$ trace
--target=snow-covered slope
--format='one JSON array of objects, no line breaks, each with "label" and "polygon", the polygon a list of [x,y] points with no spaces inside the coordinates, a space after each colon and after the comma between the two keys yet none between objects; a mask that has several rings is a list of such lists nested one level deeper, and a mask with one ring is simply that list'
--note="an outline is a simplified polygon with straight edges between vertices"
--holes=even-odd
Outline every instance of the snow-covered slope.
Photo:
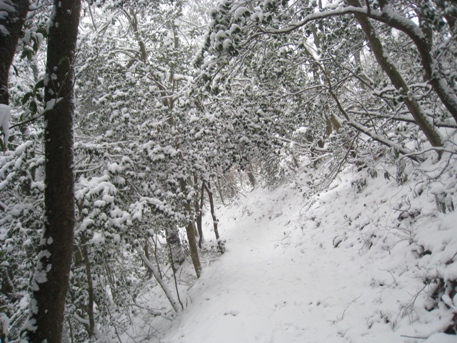
[{"label": "snow-covered slope", "polygon": [[[455,285],[448,280],[457,280],[456,256],[457,250],[457,212],[451,211],[455,175],[452,170],[444,178],[441,174],[441,185],[424,185],[421,176],[410,172],[410,180],[399,187],[398,182],[381,176],[373,177],[348,169],[340,175],[324,193],[306,197],[299,186],[284,185],[273,190],[257,189],[241,197],[229,207],[220,206],[218,210],[221,236],[226,240],[227,252],[218,259],[207,262],[202,277],[180,295],[188,307],[173,320],[156,319],[150,324],[159,332],[149,340],[169,343],[300,342],[387,342],[391,343],[420,342],[457,342],[457,337],[440,333],[446,329],[456,312]],[[445,213],[438,211],[436,197],[447,196]],[[206,230],[207,239],[212,238],[211,223],[207,217]]]}]

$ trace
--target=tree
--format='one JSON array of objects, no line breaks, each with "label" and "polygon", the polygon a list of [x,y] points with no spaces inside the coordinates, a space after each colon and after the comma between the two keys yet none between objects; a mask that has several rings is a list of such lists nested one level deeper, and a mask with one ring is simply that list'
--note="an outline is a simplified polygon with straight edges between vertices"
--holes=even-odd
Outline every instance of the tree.
[{"label": "tree", "polygon": [[[141,211],[141,216],[133,212],[137,229],[147,238],[153,221],[156,234],[164,230],[169,245],[174,269],[184,262],[184,253],[179,236],[178,227],[189,227],[188,234],[193,234],[188,224],[193,222],[193,213],[184,194],[195,194],[191,188],[192,171],[191,146],[192,140],[188,140],[189,120],[183,107],[187,98],[186,93],[193,69],[189,63],[196,46],[194,39],[195,33],[191,32],[182,39],[183,32],[192,31],[178,21],[183,17],[183,1],[172,2],[163,1],[162,6],[146,7],[144,3],[126,2],[120,6],[107,4],[106,11],[116,17],[115,21],[108,20],[99,24],[104,35],[93,36],[97,43],[96,51],[90,51],[91,38],[83,39],[83,44],[89,48],[88,56],[95,56],[86,60],[81,69],[80,86],[77,93],[80,97],[79,110],[81,117],[80,128],[90,127],[91,132],[99,132],[100,140],[89,137],[86,144],[85,135],[80,134],[81,141],[76,150],[90,157],[92,164],[101,158],[116,161],[119,155],[131,156],[131,170],[122,176],[127,180],[123,190],[126,208],[130,206]],[[196,269],[199,270],[198,253],[191,237],[189,241]],[[84,91],[90,82],[91,93]],[[109,122],[99,118],[110,118]]]},{"label": "tree", "polygon": [[0,17],[0,104],[9,104],[8,79],[9,70],[16,52],[16,48],[28,10],[29,4],[29,0],[18,0],[14,1],[10,0],[1,0],[0,5],[2,10],[2,14]]},{"label": "tree", "polygon": [[[227,107],[250,92],[254,95],[252,108],[259,106],[267,114],[273,113],[274,105],[281,101],[288,105],[282,107],[293,111],[282,111],[279,122],[288,129],[267,136],[272,140],[289,142],[306,153],[311,161],[327,156],[328,180],[340,170],[344,161],[354,163],[360,168],[374,166],[379,155],[391,152],[392,156],[407,155],[422,150],[425,144],[429,144],[439,152],[446,142],[439,134],[440,126],[455,127],[454,102],[456,95],[455,83],[451,70],[455,69],[455,59],[450,57],[455,48],[452,38],[452,25],[441,25],[443,13],[431,5],[431,12],[405,2],[381,3],[382,12],[375,6],[363,7],[357,2],[324,4],[308,1],[290,3],[286,1],[222,1],[211,14],[212,18],[205,44],[197,61],[203,69],[201,78],[210,92],[217,94],[219,110]],[[238,105],[233,111],[238,117],[243,112],[244,129],[264,118],[253,116],[260,111],[245,112],[249,102],[243,101],[242,111]],[[262,93],[266,95],[265,99],[275,99],[272,106],[261,98]],[[454,13],[450,4],[446,3],[448,16]],[[257,135],[247,134],[248,141]],[[405,16],[416,17],[412,21]],[[260,125],[261,132],[266,126]]]},{"label": "tree", "polygon": [[67,292],[73,248],[74,210],[73,147],[73,110],[74,61],[81,3],[80,0],[54,0],[52,20],[49,26],[48,45],[45,84],[45,216],[44,229],[36,271],[32,281],[33,299],[30,306],[31,319],[27,334],[30,342],[61,342],[65,301]]},{"label": "tree", "polygon": [[[390,60],[384,52],[384,49],[375,29],[371,24],[368,18],[364,15],[355,13],[355,16],[358,22],[360,23],[378,63],[386,73],[394,86],[403,96],[403,101],[416,122],[427,137],[432,146],[439,147],[443,147],[442,139],[436,129],[423,112],[420,105],[413,97],[409,97],[410,90],[406,82],[391,59]],[[358,0],[348,0],[349,5],[357,7],[361,7],[361,6]]]},{"label": "tree", "polygon": [[[0,7],[2,12],[0,16],[0,104],[9,105],[9,95],[8,86],[9,72],[14,56],[16,52],[16,48],[28,10],[29,4],[29,0],[19,0],[15,1],[7,0],[0,0]],[[5,140],[3,143],[0,139],[0,142],[4,145],[5,151],[7,147],[8,134],[7,133],[9,122],[5,120],[5,122],[0,124],[0,129],[3,123],[3,128]]]}]

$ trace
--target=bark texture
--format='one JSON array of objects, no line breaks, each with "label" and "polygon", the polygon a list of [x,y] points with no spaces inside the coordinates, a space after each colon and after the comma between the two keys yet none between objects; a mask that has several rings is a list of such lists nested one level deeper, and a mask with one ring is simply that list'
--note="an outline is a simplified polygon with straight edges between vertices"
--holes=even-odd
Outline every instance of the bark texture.
[{"label": "bark texture", "polygon": [[166,239],[168,244],[170,248],[170,261],[172,265],[173,270],[175,271],[182,265],[185,260],[185,254],[181,242],[178,229],[174,226],[170,226],[166,227]]},{"label": "bark texture", "polygon": [[[195,208],[197,215],[196,221],[199,238],[198,243],[199,248],[201,249],[202,247],[203,242],[204,238],[202,226],[203,205],[204,203],[204,190],[205,192],[204,186],[204,182],[202,182],[202,186],[200,192],[200,202],[196,201],[195,206]],[[197,185],[197,180],[195,182]]]},{"label": "bark texture", "polygon": [[221,241],[218,229],[218,220],[215,213],[215,207],[214,203],[213,194],[211,188],[210,182],[208,182],[203,184],[208,194],[211,212],[212,217],[213,221],[213,227],[215,234],[219,252],[222,254],[225,252],[225,247],[223,242]]},{"label": "bark texture", "polygon": [[28,333],[29,342],[61,343],[65,301],[68,286],[73,247],[74,211],[73,142],[73,114],[74,110],[73,95],[74,72],[73,67],[81,4],[80,0],[55,0],[53,10],[53,21],[50,26],[49,31],[47,59],[47,75],[45,85],[45,101],[46,105],[45,118],[45,225],[37,269],[33,282],[33,296],[31,312],[31,320],[35,327],[30,329]]},{"label": "bark texture", "polygon": [[20,37],[22,28],[23,27],[29,6],[29,0],[4,0],[3,4],[7,11],[2,11],[2,15],[0,17],[0,104],[9,104],[8,79],[8,73],[14,57],[19,37]]},{"label": "bark texture", "polygon": [[[186,225],[186,230],[189,246],[190,253],[192,261],[196,274],[198,279],[201,275],[202,266],[199,257],[196,236],[194,224],[192,220],[188,220],[188,222]],[[181,190],[184,194],[187,193],[186,187],[187,187],[186,181],[182,179],[180,182],[180,186]],[[185,205],[186,212],[190,214],[191,212],[191,205],[188,201]]]},{"label": "bark texture", "polygon": [[189,246],[192,261],[196,274],[196,275],[198,279],[201,275],[202,266],[201,265],[198,252],[197,243],[194,226],[192,222],[189,222],[186,226],[186,230]]}]

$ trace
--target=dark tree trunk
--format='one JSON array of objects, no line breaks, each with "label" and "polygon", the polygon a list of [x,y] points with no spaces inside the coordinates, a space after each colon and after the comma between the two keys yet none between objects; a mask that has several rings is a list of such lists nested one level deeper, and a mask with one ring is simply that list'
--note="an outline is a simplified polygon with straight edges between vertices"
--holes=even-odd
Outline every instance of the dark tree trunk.
[{"label": "dark tree trunk", "polygon": [[199,236],[198,245],[201,250],[203,242],[204,239],[202,227],[203,203],[204,205],[204,184],[202,181],[202,185],[200,193],[200,204],[197,200],[195,203],[195,207],[197,215],[196,221],[197,225],[198,234]]},{"label": "dark tree trunk", "polygon": [[0,104],[9,104],[8,79],[8,74],[16,51],[16,47],[25,21],[29,6],[29,0],[5,0],[4,3],[6,10],[0,17],[0,27],[6,28],[1,30],[0,31]]},{"label": "dark tree trunk", "polygon": [[93,284],[92,279],[92,275],[89,257],[86,242],[83,243],[81,247],[82,254],[84,258],[84,262],[86,271],[86,275],[88,284],[88,297],[87,312],[89,320],[89,324],[86,327],[89,337],[92,337],[94,334],[95,325],[94,312],[94,301],[95,301]]},{"label": "dark tree trunk", "polygon": [[[201,272],[202,268],[199,256],[197,244],[195,231],[194,224],[192,220],[188,219],[186,226],[186,230],[189,246],[190,253],[193,264],[196,274],[197,278],[201,277]],[[186,186],[186,181],[182,179],[180,182],[180,188],[183,193],[187,193]],[[191,205],[188,201],[185,205],[186,212],[190,215],[191,213]]]},{"label": "dark tree trunk", "polygon": [[248,170],[247,173],[247,175],[252,187],[255,188],[256,182],[255,176],[254,175],[252,171],[250,170]]},{"label": "dark tree trunk", "polygon": [[204,183],[204,186],[208,194],[211,212],[212,217],[213,221],[213,226],[217,242],[219,252],[222,254],[226,251],[225,250],[224,242],[221,241],[218,229],[218,220],[215,213],[215,209],[213,195],[209,181],[208,183]]},{"label": "dark tree trunk", "polygon": [[41,251],[39,255],[36,273],[32,284],[33,298],[31,312],[31,318],[36,328],[28,332],[30,342],[60,343],[62,339],[62,332],[66,294],[68,286],[73,247],[74,207],[73,144],[73,114],[74,110],[73,95],[74,72],[73,68],[81,4],[79,0],[54,0],[53,19],[49,29],[47,60],[47,73],[45,85],[45,162],[45,223]]},{"label": "dark tree trunk", "polygon": [[192,262],[198,279],[201,275],[201,271],[202,269],[199,257],[195,232],[194,226],[192,222],[189,222],[186,226],[186,230],[189,246]]},{"label": "dark tree trunk", "polygon": [[[8,77],[9,72],[16,50],[16,48],[27,13],[29,5],[28,0],[3,0],[2,5],[0,19],[0,104],[9,105]],[[3,132],[4,137],[3,141],[0,139],[1,144],[6,152],[8,146],[9,128],[9,120],[0,124],[0,133]],[[0,333],[1,335],[2,328],[0,328]]]}]

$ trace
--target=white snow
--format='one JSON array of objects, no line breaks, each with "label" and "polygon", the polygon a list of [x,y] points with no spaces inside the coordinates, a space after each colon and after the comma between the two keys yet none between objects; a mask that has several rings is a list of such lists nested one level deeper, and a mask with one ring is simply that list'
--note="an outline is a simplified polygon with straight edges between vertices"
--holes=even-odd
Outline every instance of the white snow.
[{"label": "white snow", "polygon": [[59,98],[55,99],[56,98],[52,99],[46,102],[45,111],[48,111],[53,109],[57,103],[58,103],[64,98]]},{"label": "white snow", "polygon": [[6,147],[9,137],[9,130],[11,114],[11,109],[8,105],[2,104],[0,104],[0,127],[2,131],[4,136],[4,140],[3,141]]},{"label": "white snow", "polygon": [[249,9],[245,7],[239,7],[235,10],[234,15],[234,19],[237,20],[239,19],[247,13],[250,13]]},{"label": "white snow", "polygon": [[[381,343],[457,342],[457,337],[441,333],[451,321],[452,311],[440,306],[436,308],[429,307],[429,296],[433,289],[426,279],[427,275],[450,277],[457,275],[455,263],[442,263],[453,259],[457,251],[456,219],[457,212],[439,213],[431,190],[413,196],[411,190],[416,181],[402,188],[393,180],[387,180],[381,175],[373,179],[346,169],[323,193],[308,196],[298,187],[284,185],[274,190],[258,189],[241,197],[229,207],[218,206],[217,213],[222,239],[226,240],[226,253],[219,258],[210,255],[202,255],[203,273],[200,279],[188,282],[189,288],[181,287],[180,296],[186,308],[174,319],[141,317],[146,328],[157,330],[157,334],[148,336],[149,342],[178,343],[286,342],[291,343],[350,342]],[[206,247],[216,244],[209,214],[205,226]],[[445,296],[444,302],[455,307],[455,300]],[[157,296],[152,296],[151,307],[157,308]],[[450,171],[449,180],[455,180]]]},{"label": "white snow", "polygon": [[95,232],[92,239],[91,239],[89,243],[92,244],[96,245],[97,244],[103,244],[105,242],[105,238],[102,233],[98,232]]},{"label": "white snow", "polygon": [[432,335],[429,339],[423,342],[428,343],[456,343],[457,341],[457,337],[455,336],[448,335],[441,333],[440,333]]}]

